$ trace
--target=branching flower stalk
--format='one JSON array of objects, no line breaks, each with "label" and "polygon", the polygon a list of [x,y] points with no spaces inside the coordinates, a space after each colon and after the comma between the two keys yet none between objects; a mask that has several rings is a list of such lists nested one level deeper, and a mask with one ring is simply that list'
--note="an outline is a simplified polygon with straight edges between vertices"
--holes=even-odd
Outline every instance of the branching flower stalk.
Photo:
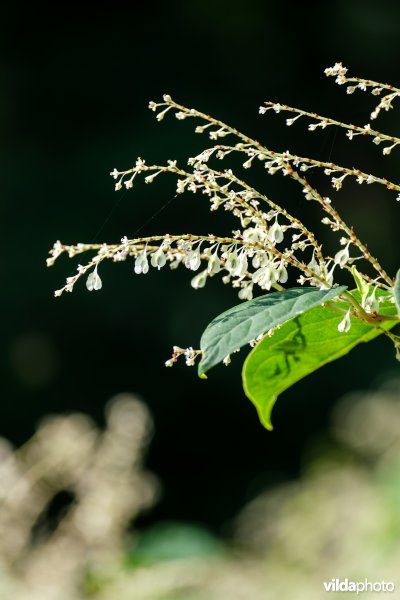
[{"label": "branching flower stalk", "polygon": [[[130,239],[124,236],[119,244],[87,244],[65,245],[58,241],[53,246],[47,263],[50,267],[61,254],[66,253],[70,258],[90,251],[95,253],[85,265],[78,265],[76,274],[68,278],[64,286],[55,292],[56,297],[71,291],[82,276],[87,275],[86,285],[90,291],[101,289],[102,282],[98,272],[100,264],[105,260],[116,262],[134,259],[133,271],[137,274],[146,274],[152,267],[158,270],[166,265],[173,269],[181,265],[197,274],[190,280],[193,288],[203,288],[210,277],[222,274],[222,280],[237,289],[240,300],[251,300],[256,290],[284,290],[289,277],[288,268],[297,271],[297,282],[325,290],[339,285],[340,272],[345,269],[352,273],[365,292],[359,302],[350,292],[343,292],[339,298],[346,305],[338,326],[338,332],[348,332],[352,316],[377,327],[386,319],[398,319],[378,314],[381,296],[376,297],[377,289],[392,292],[394,281],[360,239],[352,227],[346,224],[328,197],[323,197],[304,175],[311,169],[320,169],[331,178],[334,190],[339,191],[347,177],[355,177],[359,184],[377,183],[397,192],[400,201],[400,185],[360,170],[296,155],[289,151],[281,152],[274,151],[222,121],[200,111],[178,104],[167,94],[161,103],[150,102],[149,107],[161,122],[168,113],[173,113],[179,121],[191,118],[201,122],[195,126],[195,133],[206,133],[215,144],[188,160],[188,166],[182,169],[174,159],[163,165],[148,165],[139,157],[132,168],[112,171],[116,191],[132,188],[137,177],[144,174],[145,183],[151,183],[162,174],[170,173],[177,177],[177,193],[200,193],[209,198],[211,212],[222,208],[239,220],[238,229],[234,229],[231,236],[179,234],[168,234]],[[334,256],[325,256],[320,243],[299,217],[292,215],[280,202],[272,200],[239,177],[229,168],[219,170],[209,165],[213,159],[224,161],[233,153],[245,155],[244,169],[249,169],[257,163],[263,164],[268,175],[282,174],[298,183],[306,200],[317,203],[324,213],[322,223],[330,228],[338,238],[338,249]],[[346,129],[349,140],[359,135],[372,136],[375,144],[384,144],[383,154],[388,155],[400,142],[400,138],[381,133],[368,124],[362,127],[342,122],[299,109],[272,102],[265,102],[258,112],[289,112],[295,115],[285,121],[289,126],[301,118],[311,119],[310,132],[332,126]],[[347,69],[339,63],[325,70],[326,76],[334,76],[338,84],[347,86],[347,93],[369,89],[374,96],[381,95],[380,102],[371,115],[374,120],[382,109],[389,110],[400,91],[389,85],[347,76]],[[192,348],[185,349],[175,346],[173,356],[166,364],[170,366],[183,354],[188,365],[192,365],[201,352]],[[354,261],[362,261],[370,272],[354,271]],[[385,332],[398,348],[400,338],[394,334]],[[228,135],[235,140],[232,145],[218,143]]]},{"label": "branching flower stalk", "polygon": [[347,94],[352,94],[358,89],[362,91],[370,91],[372,95],[379,96],[382,94],[380,101],[370,116],[371,120],[376,119],[383,108],[386,112],[392,108],[393,108],[392,102],[398,97],[400,96],[400,90],[389,84],[384,84],[377,82],[356,77],[348,77],[347,74],[348,69],[344,67],[341,63],[337,63],[332,67],[325,69],[326,76],[331,77],[335,77],[335,82],[339,85],[345,85]]},{"label": "branching flower stalk", "polygon": [[308,125],[308,131],[315,131],[319,128],[324,129],[329,126],[336,126],[347,130],[346,135],[350,140],[359,135],[368,136],[373,136],[373,141],[377,146],[383,142],[390,142],[390,145],[383,147],[383,155],[389,155],[393,149],[400,143],[400,139],[396,137],[384,134],[371,128],[370,124],[366,124],[363,128],[352,124],[348,124],[310,112],[273,102],[265,102],[265,106],[260,108],[260,114],[264,114],[269,110],[273,109],[275,113],[286,112],[296,113],[296,117],[286,119],[286,125],[290,126],[301,117],[308,117],[314,121]]}]

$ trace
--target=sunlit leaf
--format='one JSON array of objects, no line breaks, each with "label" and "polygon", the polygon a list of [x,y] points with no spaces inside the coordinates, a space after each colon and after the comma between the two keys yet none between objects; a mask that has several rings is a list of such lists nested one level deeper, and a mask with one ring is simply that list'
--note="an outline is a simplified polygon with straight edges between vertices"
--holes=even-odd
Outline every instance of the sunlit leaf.
[{"label": "sunlit leaf", "polygon": [[[266,336],[248,355],[243,368],[243,383],[246,394],[256,407],[261,421],[267,429],[272,429],[271,420],[271,411],[279,394],[307,375],[328,363],[343,356],[361,342],[368,342],[396,324],[394,320],[383,321],[378,328],[351,316],[351,329],[345,333],[338,333],[338,324],[344,316],[329,307],[317,307],[282,325],[271,337]],[[396,308],[389,298],[391,294],[379,291],[378,296],[386,295],[388,299],[381,303],[379,312],[384,315],[396,316]],[[344,303],[338,302],[335,306],[346,308]],[[360,299],[358,292],[352,292],[355,297]]]}]

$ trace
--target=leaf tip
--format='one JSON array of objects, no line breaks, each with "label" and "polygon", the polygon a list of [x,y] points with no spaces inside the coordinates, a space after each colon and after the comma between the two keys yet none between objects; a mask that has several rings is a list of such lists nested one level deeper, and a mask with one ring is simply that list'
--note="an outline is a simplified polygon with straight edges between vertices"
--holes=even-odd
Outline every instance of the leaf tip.
[{"label": "leaf tip", "polygon": [[261,424],[262,422],[263,427],[269,431],[273,431],[274,428],[270,419],[260,418]]},{"label": "leaf tip", "polygon": [[205,371],[204,364],[201,362],[200,361],[197,373],[200,379],[208,379],[208,378]]}]

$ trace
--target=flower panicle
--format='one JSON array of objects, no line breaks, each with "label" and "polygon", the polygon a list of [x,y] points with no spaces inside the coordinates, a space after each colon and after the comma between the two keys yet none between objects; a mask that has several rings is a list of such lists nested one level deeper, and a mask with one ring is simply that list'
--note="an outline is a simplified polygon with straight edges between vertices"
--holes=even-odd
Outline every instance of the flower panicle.
[{"label": "flower panicle", "polygon": [[221,237],[213,235],[199,236],[190,234],[176,235],[169,234],[132,239],[124,237],[119,244],[79,244],[79,246],[67,246],[58,241],[50,253],[59,255],[64,252],[71,256],[87,251],[96,251],[94,257],[85,265],[79,264],[75,275],[68,277],[65,286],[54,293],[57,297],[66,292],[71,292],[80,277],[87,275],[86,286],[89,291],[101,290],[102,283],[98,270],[101,263],[105,260],[120,262],[130,258],[134,259],[133,272],[138,275],[148,273],[151,267],[157,271],[167,265],[173,270],[181,265],[190,271],[198,273],[191,279],[191,284],[194,289],[203,288],[209,278],[221,273],[224,283],[231,283],[233,287],[238,289],[239,299],[248,300],[253,297],[253,290],[255,286],[264,290],[281,289],[288,279],[288,267],[294,267],[302,272],[302,283],[309,281],[321,286],[326,286],[322,268],[314,270],[312,263],[308,267],[297,254],[305,251],[309,245],[300,234],[292,236],[292,246],[287,248],[282,247],[286,232],[291,226],[281,224],[276,213],[273,222],[266,230],[260,227],[248,227],[242,231],[235,230],[232,237]]},{"label": "flower panicle", "polygon": [[173,350],[172,357],[165,361],[165,367],[171,367],[175,365],[178,361],[180,357],[183,357],[187,366],[195,366],[196,360],[202,355],[202,351],[199,349],[194,349],[193,347],[183,348],[174,345]]},{"label": "flower panicle", "polygon": [[[161,174],[169,173],[177,177],[176,193],[201,193],[208,199],[211,211],[223,209],[239,220],[239,226],[230,236],[179,234],[169,234],[129,239],[125,236],[118,244],[87,244],[65,245],[57,240],[46,263],[51,267],[62,253],[72,258],[90,250],[94,256],[84,265],[79,264],[75,274],[67,278],[65,286],[54,293],[59,296],[66,291],[71,292],[80,277],[86,276],[86,286],[89,291],[99,291],[103,284],[98,269],[103,261],[121,262],[131,258],[133,263],[132,272],[141,275],[167,267],[174,269],[181,266],[192,272],[191,284],[194,289],[203,289],[209,278],[219,275],[224,283],[237,289],[240,300],[251,300],[256,290],[283,290],[293,270],[297,270],[297,282],[327,289],[337,284],[336,278],[343,269],[351,271],[354,261],[365,260],[375,272],[375,277],[365,275],[365,279],[376,287],[391,288],[394,283],[352,228],[347,225],[334,207],[329,197],[323,196],[308,178],[308,170],[320,169],[331,178],[332,187],[338,192],[348,177],[355,177],[359,184],[377,183],[397,192],[400,200],[400,185],[356,169],[297,155],[288,150],[281,152],[274,151],[222,121],[200,111],[177,103],[166,93],[160,102],[150,102],[149,107],[161,122],[169,112],[180,121],[191,117],[197,120],[194,132],[207,135],[215,143],[188,160],[185,167],[179,166],[176,160],[169,160],[164,164],[148,164],[140,157],[126,170],[113,169],[110,174],[115,179],[115,191],[132,189],[138,176],[143,176],[146,184],[152,184]],[[233,172],[231,168],[215,169],[212,162],[228,160],[234,153],[243,155],[243,168],[247,170],[261,164],[269,175],[280,174],[298,183],[305,200],[318,204],[323,213],[322,223],[330,228],[333,234],[340,235],[340,246],[332,257],[324,256],[322,246],[301,218],[293,215],[279,202],[259,191]],[[362,127],[345,123],[278,103],[266,102],[259,110],[263,114],[272,109],[276,113],[289,112],[288,127],[301,118],[311,119],[308,129],[313,131],[331,126],[344,127],[350,140],[359,135],[372,136],[375,144],[383,144],[383,154],[387,155],[400,143],[400,139],[378,132],[368,124]],[[362,80],[356,80],[359,89],[381,90],[381,102],[390,95],[400,93],[396,88]],[[355,80],[347,76],[347,70],[339,63],[324,71],[329,76],[335,76],[338,83],[347,85]],[[198,356],[193,348],[177,348],[169,362],[174,363],[181,354],[190,362]],[[362,309],[373,314],[377,308],[376,299],[372,291]],[[340,331],[346,332],[351,324],[350,313],[340,323]],[[233,140],[230,145],[219,140],[228,136]]]},{"label": "flower panicle", "polygon": [[[194,161],[207,162],[215,152],[218,158],[223,158],[233,151],[241,151],[247,153],[249,157],[244,164],[245,168],[249,168],[256,156],[261,161],[266,161],[265,165],[270,175],[280,171],[285,174],[285,162],[290,162],[304,172],[312,168],[322,169],[326,175],[339,173],[356,178],[358,183],[377,183],[397,192],[397,200],[400,200],[400,185],[383,178],[367,173],[355,168],[350,168],[327,161],[319,161],[312,158],[297,156],[289,151],[281,152],[272,151],[255,140],[217,119],[192,108],[188,108],[173,101],[169,95],[165,95],[166,100],[162,103],[149,103],[155,108],[167,106],[177,111],[175,114],[179,120],[189,117],[204,120],[206,125],[196,127],[195,132],[202,133],[207,130],[210,138],[215,141],[230,134],[241,140],[237,145],[222,147],[217,145],[204,151],[194,159],[188,159]],[[373,135],[373,142],[378,145],[383,141],[390,143],[383,148],[383,154],[388,155],[400,142],[400,138],[393,137],[370,129],[370,126],[358,127],[352,124],[348,129],[348,136],[351,140],[356,134]],[[347,125],[321,116],[321,126],[325,127],[331,124],[348,127]],[[276,103],[272,103],[276,113],[292,107]],[[336,186],[336,179],[332,177],[332,184],[335,189],[339,190],[342,185]],[[315,113],[306,113],[297,109],[291,110],[318,117]],[[264,107],[261,107],[260,112],[264,113]],[[289,125],[293,122],[289,120]]]},{"label": "flower panicle", "polygon": [[349,140],[353,140],[357,136],[372,136],[374,144],[379,145],[383,142],[386,143],[382,151],[384,155],[389,155],[394,148],[400,144],[400,138],[385,134],[371,128],[370,123],[363,126],[364,127],[346,123],[314,113],[282,104],[267,101],[259,110],[260,114],[264,114],[271,109],[274,113],[287,112],[297,115],[294,117],[285,119],[287,126],[291,126],[296,121],[302,117],[309,119],[312,121],[308,126],[308,131],[314,132],[318,129],[324,129],[330,126],[335,126],[346,130],[346,136]]},{"label": "flower panicle", "polygon": [[370,116],[371,120],[376,119],[382,110],[389,111],[393,106],[393,101],[400,96],[400,89],[389,84],[385,84],[370,80],[357,77],[350,77],[347,75],[348,69],[340,63],[335,63],[333,67],[328,67],[325,71],[326,77],[335,77],[335,82],[339,85],[345,85],[347,94],[352,94],[357,90],[366,92],[368,90],[373,96],[377,96],[381,99],[376,107],[375,107]]}]

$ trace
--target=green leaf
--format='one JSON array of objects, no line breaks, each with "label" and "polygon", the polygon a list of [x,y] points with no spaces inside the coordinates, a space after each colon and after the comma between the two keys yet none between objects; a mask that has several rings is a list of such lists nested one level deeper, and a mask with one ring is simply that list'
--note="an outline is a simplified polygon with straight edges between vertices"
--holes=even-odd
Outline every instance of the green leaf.
[{"label": "green leaf", "polygon": [[199,365],[199,375],[204,376],[205,372],[223,360],[225,357],[265,332],[323,303],[333,299],[348,288],[344,286],[321,291],[317,288],[294,288],[281,292],[271,293],[247,302],[241,303],[218,316],[208,325],[201,338],[200,345],[202,352],[202,359]]},{"label": "green leaf", "polygon": [[[351,329],[346,333],[339,333],[337,327],[343,316],[330,307],[317,307],[286,323],[270,337],[266,337],[250,352],[243,366],[243,385],[246,394],[256,407],[262,424],[268,429],[272,429],[271,420],[271,411],[279,394],[301,379],[324,365],[344,355],[361,342],[367,342],[381,334],[383,329],[388,330],[398,322],[391,320],[380,322],[380,329],[351,316]],[[379,314],[396,316],[396,308],[390,300],[390,294],[386,292],[377,292],[379,296],[385,295],[388,299],[380,304]],[[337,302],[334,307],[349,308],[345,303]],[[361,295],[357,292],[351,292],[359,302]]]},{"label": "green leaf", "polygon": [[393,290],[394,292],[394,296],[398,314],[400,315],[400,268],[397,272],[397,273]]}]

